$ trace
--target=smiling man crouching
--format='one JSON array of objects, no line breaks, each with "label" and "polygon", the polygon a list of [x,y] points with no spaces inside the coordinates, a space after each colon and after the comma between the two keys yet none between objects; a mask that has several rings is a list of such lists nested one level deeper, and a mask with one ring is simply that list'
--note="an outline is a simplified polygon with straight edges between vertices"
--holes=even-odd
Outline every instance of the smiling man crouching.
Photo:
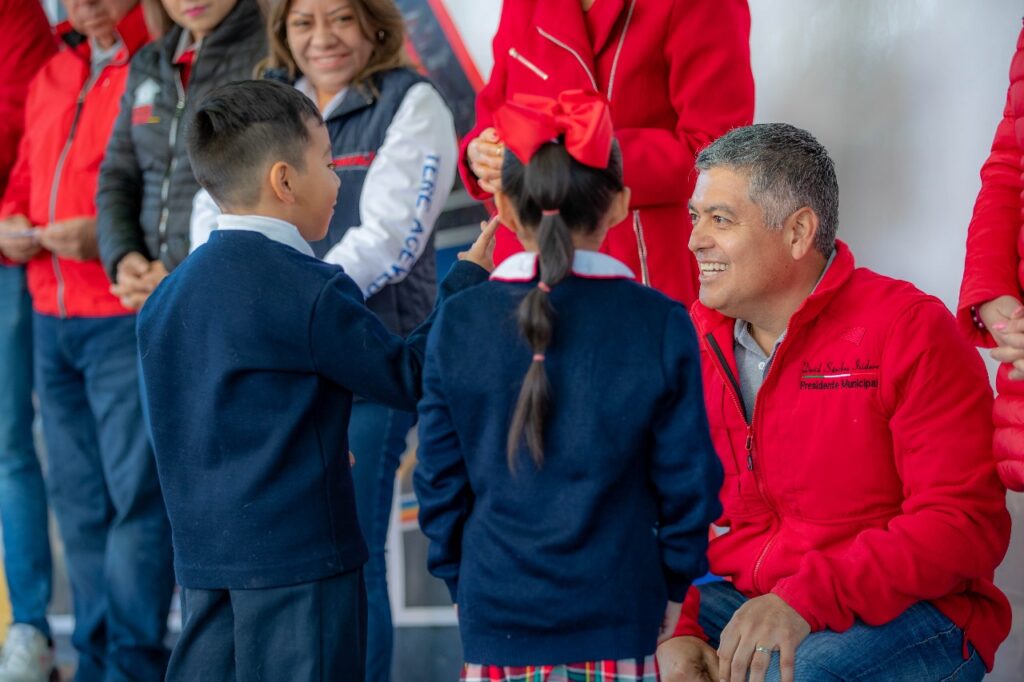
[{"label": "smiling man crouching", "polygon": [[943,303],[908,284],[856,267],[849,247],[835,239],[838,222],[838,183],[829,153],[807,132],[786,124],[761,124],[733,130],[698,155],[699,175],[690,207],[694,227],[689,246],[700,266],[700,297],[691,312],[701,341],[705,397],[712,434],[726,473],[721,495],[725,533],[712,540],[708,551],[712,572],[731,580],[692,588],[676,636],[657,652],[663,680],[754,680],[943,679],[980,680],[1010,628],[1010,605],[991,580],[1008,544],[1009,519],[992,458],[991,392],[983,362],[961,336]]}]

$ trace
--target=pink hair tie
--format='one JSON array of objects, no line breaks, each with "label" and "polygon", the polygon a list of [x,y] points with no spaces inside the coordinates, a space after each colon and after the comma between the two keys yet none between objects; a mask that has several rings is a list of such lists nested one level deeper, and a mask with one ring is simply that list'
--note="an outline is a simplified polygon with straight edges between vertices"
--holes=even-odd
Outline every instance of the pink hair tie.
[{"label": "pink hair tie", "polygon": [[560,209],[547,209],[542,211],[542,216],[556,216],[560,215]]},{"label": "pink hair tie", "polygon": [[551,289],[549,285],[542,281],[538,281],[537,288],[546,293],[549,294],[551,293]]},{"label": "pink hair tie", "polygon": [[532,360],[533,358],[533,362],[544,362],[545,358],[545,354],[534,354]]}]

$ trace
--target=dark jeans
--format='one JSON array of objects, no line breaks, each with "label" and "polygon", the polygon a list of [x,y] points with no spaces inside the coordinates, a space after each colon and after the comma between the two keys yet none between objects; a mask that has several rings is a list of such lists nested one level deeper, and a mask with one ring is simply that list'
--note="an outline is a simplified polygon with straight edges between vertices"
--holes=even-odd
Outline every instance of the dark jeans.
[{"label": "dark jeans", "polygon": [[[967,660],[962,657],[963,631],[926,601],[911,607],[898,617],[884,625],[871,627],[858,620],[851,628],[842,633],[823,631],[810,634],[797,649],[795,661],[795,681],[800,682],[851,682],[889,680],[904,682],[936,682],[943,681],[974,682],[982,679],[985,673],[984,663],[972,646]],[[717,648],[722,630],[735,612],[747,599],[728,582],[719,581],[699,586],[701,596],[699,622],[709,638],[710,646]],[[768,682],[780,681],[779,656],[775,651],[766,678]]]},{"label": "dark jeans", "polygon": [[406,437],[416,420],[416,414],[392,409],[381,404],[365,401],[358,401],[353,404],[349,430],[349,447],[356,458],[356,464],[352,471],[360,527],[369,550],[369,558],[364,570],[368,607],[367,632],[366,677],[372,682],[386,682],[390,680],[393,640],[391,613],[387,584],[385,548],[392,504],[395,474],[406,446]]},{"label": "dark jeans", "polygon": [[168,682],[362,682],[364,677],[366,600],[361,571],[357,570],[323,580],[277,588],[245,590],[216,590],[184,589],[182,593],[183,631],[173,651],[166,678]]},{"label": "dark jeans", "polygon": [[41,468],[33,443],[32,426],[34,411],[32,404],[32,311],[23,268],[0,266],[0,522],[3,532],[3,557],[14,621],[31,625],[49,635],[46,613],[51,594],[51,559],[49,542],[46,494]]},{"label": "dark jeans", "polygon": [[157,681],[163,678],[168,655],[163,643],[174,580],[169,526],[143,418],[139,386],[134,316],[62,319],[34,314],[36,388],[38,392],[49,459],[48,481],[50,496],[64,542],[76,621],[72,641],[80,656],[76,677],[81,682],[126,680]]}]

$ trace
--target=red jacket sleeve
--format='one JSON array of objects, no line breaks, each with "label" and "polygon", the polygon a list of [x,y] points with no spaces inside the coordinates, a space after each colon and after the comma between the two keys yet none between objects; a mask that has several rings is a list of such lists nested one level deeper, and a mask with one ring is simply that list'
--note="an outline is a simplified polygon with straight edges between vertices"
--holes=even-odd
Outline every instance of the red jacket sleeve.
[{"label": "red jacket sleeve", "polygon": [[746,0],[681,0],[674,3],[664,47],[669,69],[670,98],[678,115],[676,131],[657,128],[616,128],[616,134],[622,149],[625,181],[632,191],[631,206],[638,207],[679,202],[688,199],[694,181],[694,159],[699,150],[732,128],[751,124],[754,112],[754,85],[750,62],[750,15]]},{"label": "red jacket sleeve", "polygon": [[491,194],[481,189],[476,176],[469,167],[467,152],[469,143],[483,131],[493,125],[493,114],[505,101],[507,62],[507,38],[511,12],[509,7],[515,3],[503,2],[502,12],[497,31],[492,42],[493,62],[493,69],[486,84],[477,95],[475,108],[476,120],[474,128],[464,136],[460,144],[458,169],[469,195],[480,201],[490,198]]},{"label": "red jacket sleeve", "polygon": [[881,399],[892,429],[895,466],[904,486],[901,513],[882,526],[863,531],[847,547],[833,551],[811,551],[802,558],[796,574],[778,581],[773,591],[805,618],[814,632],[826,628],[839,632],[848,629],[858,617],[869,624],[888,623],[916,602],[939,598],[960,590],[971,580],[991,579],[1009,544],[1010,519],[1005,506],[1005,490],[996,477],[992,452],[991,391],[984,366],[976,351],[959,335],[954,321],[940,301],[930,300],[914,306],[898,320],[884,348]]},{"label": "red jacket sleeve", "polygon": [[22,136],[17,147],[16,162],[11,170],[6,188],[3,192],[0,204],[0,220],[17,215],[23,215],[28,216],[31,184],[29,157],[29,134]]},{"label": "red jacket sleeve", "polygon": [[672,637],[691,636],[707,641],[708,637],[699,624],[698,620],[700,605],[700,592],[696,586],[691,585],[688,591],[685,599],[682,605],[680,617]]},{"label": "red jacket sleeve", "polygon": [[24,107],[29,83],[39,69],[56,50],[56,44],[47,18],[39,2],[7,2],[0,12],[0,44],[3,48],[0,52],[0,195],[4,192],[11,169],[14,164],[24,122]]},{"label": "red jacket sleeve", "polygon": [[982,186],[977,198],[968,231],[965,266],[957,312],[960,328],[975,345],[994,346],[994,341],[988,332],[978,329],[972,322],[971,307],[983,304],[1003,295],[1022,296],[1018,273],[1019,262],[1017,244],[1021,230],[1022,156],[1024,152],[1017,142],[1008,94],[1004,115],[997,128],[990,155],[981,169]]}]

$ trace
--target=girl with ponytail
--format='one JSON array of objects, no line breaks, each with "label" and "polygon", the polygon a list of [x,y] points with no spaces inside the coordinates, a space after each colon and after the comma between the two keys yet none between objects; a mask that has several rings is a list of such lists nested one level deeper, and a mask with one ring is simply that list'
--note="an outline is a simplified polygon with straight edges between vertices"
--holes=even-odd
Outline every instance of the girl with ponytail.
[{"label": "girl with ponytail", "polygon": [[555,99],[519,95],[495,113],[495,123],[507,148],[496,203],[501,223],[512,229],[526,251],[506,259],[486,283],[452,297],[441,307],[427,345],[415,486],[420,503],[420,525],[430,540],[429,570],[445,582],[458,609],[465,659],[463,680],[517,680],[537,666],[542,679],[656,680],[655,645],[673,634],[683,598],[692,580],[706,572],[707,527],[718,515],[722,470],[710,442],[705,416],[696,339],[686,309],[659,293],[636,283],[629,267],[598,251],[609,228],[622,220],[630,203],[606,102],[596,92],[570,91]]}]

